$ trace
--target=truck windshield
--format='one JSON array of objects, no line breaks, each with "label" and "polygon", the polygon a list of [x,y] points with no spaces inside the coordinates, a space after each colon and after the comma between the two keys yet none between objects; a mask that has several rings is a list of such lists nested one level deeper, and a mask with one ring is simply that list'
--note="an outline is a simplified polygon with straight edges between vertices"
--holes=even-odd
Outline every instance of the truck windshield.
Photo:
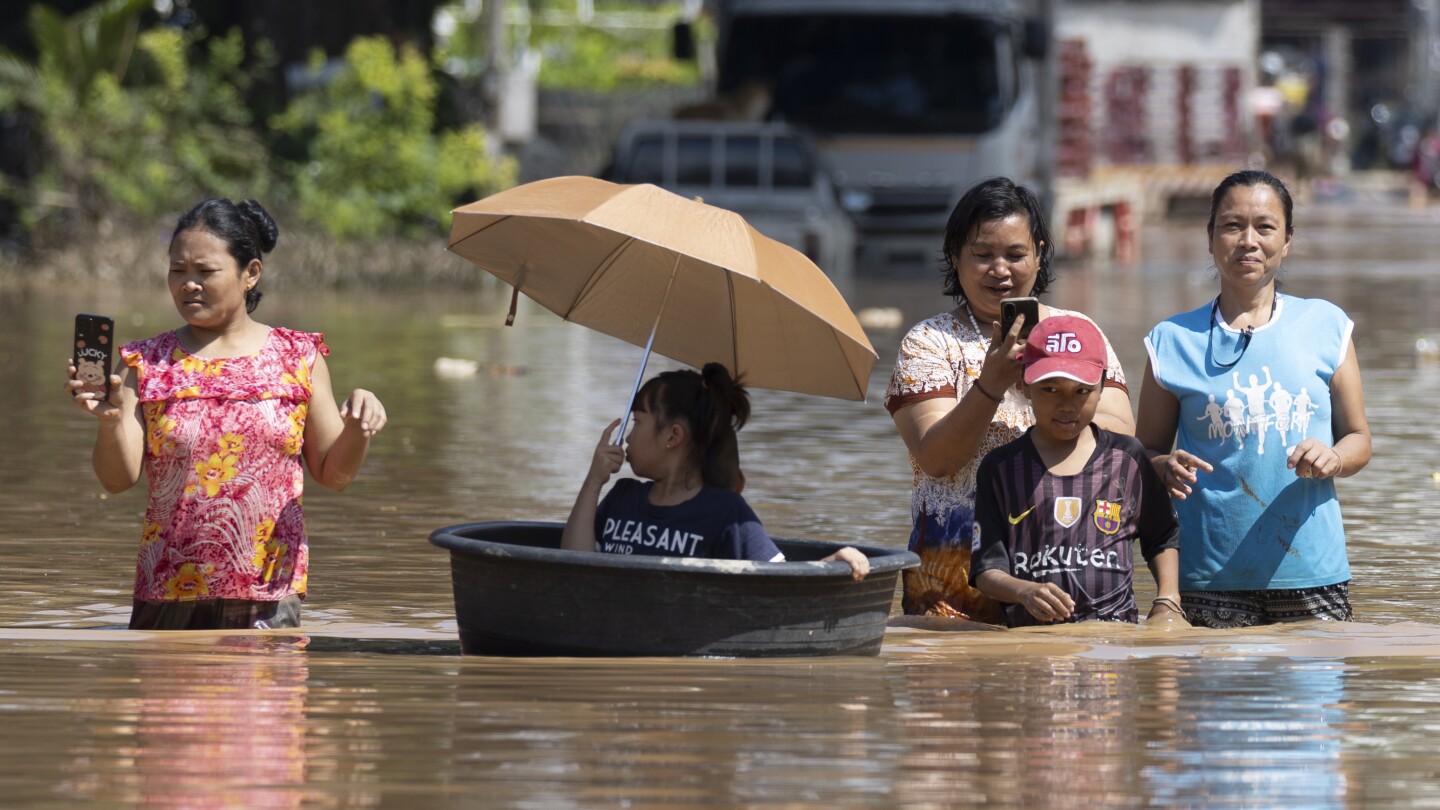
[{"label": "truck windshield", "polygon": [[1005,109],[999,79],[1000,27],[991,21],[966,16],[868,15],[812,15],[738,16],[732,21],[721,61],[720,90],[727,93],[759,82],[772,93],[772,118],[832,134],[979,134],[1000,125]]}]

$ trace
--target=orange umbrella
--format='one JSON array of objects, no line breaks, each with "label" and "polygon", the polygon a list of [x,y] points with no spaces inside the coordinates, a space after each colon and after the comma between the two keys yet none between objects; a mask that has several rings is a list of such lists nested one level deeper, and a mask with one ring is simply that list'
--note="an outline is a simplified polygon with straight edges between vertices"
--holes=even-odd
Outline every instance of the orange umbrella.
[{"label": "orange umbrella", "polygon": [[863,401],[868,377],[877,356],[847,303],[822,271],[800,252],[760,234],[734,212],[687,199],[652,185],[620,185],[589,177],[563,177],[527,183],[454,210],[449,248],[567,320],[646,348],[636,386],[651,350],[693,366],[719,361],[752,386]]}]

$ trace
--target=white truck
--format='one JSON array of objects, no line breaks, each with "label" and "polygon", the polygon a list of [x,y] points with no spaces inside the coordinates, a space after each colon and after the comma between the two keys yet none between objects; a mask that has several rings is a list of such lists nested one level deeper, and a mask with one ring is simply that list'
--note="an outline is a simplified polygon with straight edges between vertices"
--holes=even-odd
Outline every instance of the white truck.
[{"label": "white truck", "polygon": [[962,193],[980,179],[1001,174],[1030,185],[1049,198],[1050,133],[1042,107],[1043,69],[1049,34],[1037,4],[1028,0],[711,0],[717,24],[716,96],[753,98],[758,91],[769,95],[765,118],[808,130],[832,168],[843,206],[852,214],[860,231],[859,264],[863,267],[934,262],[947,216]]},{"label": "white truck", "polygon": [[748,122],[654,120],[634,122],[618,137],[608,179],[622,183],[652,183],[687,197],[739,213],[758,231],[803,253],[834,279],[852,275],[857,234],[851,218],[839,205],[830,174],[807,138],[786,125]]}]

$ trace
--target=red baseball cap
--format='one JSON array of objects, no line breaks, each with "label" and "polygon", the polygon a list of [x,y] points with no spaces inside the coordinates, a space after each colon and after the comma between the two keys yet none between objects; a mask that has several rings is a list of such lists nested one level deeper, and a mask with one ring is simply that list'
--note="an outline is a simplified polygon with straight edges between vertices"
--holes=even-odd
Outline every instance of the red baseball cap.
[{"label": "red baseball cap", "polygon": [[1086,318],[1065,315],[1046,318],[1039,321],[1029,335],[1023,354],[1024,380],[1028,385],[1053,377],[1063,377],[1088,385],[1100,384],[1108,368],[1106,343],[1099,329]]}]

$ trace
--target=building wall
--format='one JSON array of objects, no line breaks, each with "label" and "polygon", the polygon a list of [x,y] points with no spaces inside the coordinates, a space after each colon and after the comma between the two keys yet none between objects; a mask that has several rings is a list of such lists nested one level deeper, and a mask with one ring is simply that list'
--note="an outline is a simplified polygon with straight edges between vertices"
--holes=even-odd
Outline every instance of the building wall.
[{"label": "building wall", "polygon": [[1059,5],[1056,16],[1057,37],[1084,39],[1098,67],[1130,63],[1161,64],[1192,63],[1254,63],[1260,37],[1260,18],[1258,0],[1154,0],[1150,2],[1131,2],[1124,0],[1070,0]]},{"label": "building wall", "polygon": [[[1246,100],[1255,84],[1260,31],[1259,0],[1154,0],[1146,3],[1120,0],[1072,0],[1057,6],[1055,35],[1061,51],[1061,110],[1077,110],[1089,126],[1090,165],[1083,170],[1061,164],[1061,174],[1077,175],[1096,165],[1170,165],[1216,163],[1233,165],[1244,160],[1255,140]],[[1081,85],[1066,69],[1086,70],[1084,98],[1074,89]]]}]

